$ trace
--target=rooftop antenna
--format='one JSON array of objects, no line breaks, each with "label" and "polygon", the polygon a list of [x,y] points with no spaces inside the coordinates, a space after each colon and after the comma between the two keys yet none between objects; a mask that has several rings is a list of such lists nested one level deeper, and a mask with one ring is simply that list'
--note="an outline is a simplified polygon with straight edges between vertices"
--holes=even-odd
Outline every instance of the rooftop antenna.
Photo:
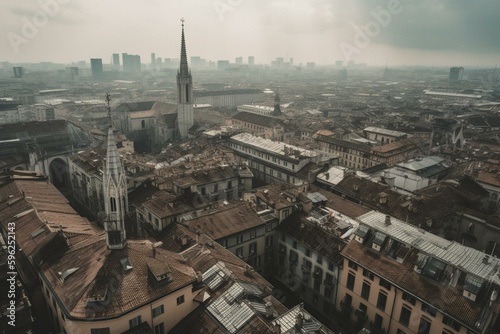
[{"label": "rooftop antenna", "polygon": [[111,129],[112,125],[112,118],[111,113],[110,100],[111,102],[110,94],[108,93],[106,93],[105,98],[106,104],[107,102],[107,107],[109,122],[109,126]]}]

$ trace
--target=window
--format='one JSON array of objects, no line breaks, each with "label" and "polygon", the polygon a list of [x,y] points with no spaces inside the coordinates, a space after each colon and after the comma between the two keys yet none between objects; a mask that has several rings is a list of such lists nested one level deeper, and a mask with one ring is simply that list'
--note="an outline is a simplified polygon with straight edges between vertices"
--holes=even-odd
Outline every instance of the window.
[{"label": "window", "polygon": [[424,267],[422,271],[422,274],[427,277],[432,279],[438,281],[440,280],[443,274],[446,267],[446,264],[436,259],[431,258]]},{"label": "window", "polygon": [[373,324],[374,327],[379,330],[382,329],[383,319],[379,314],[375,314],[375,316]]},{"label": "window", "polygon": [[368,270],[364,268],[363,269],[363,276],[367,277],[368,278],[373,281],[374,279],[374,274]]},{"label": "window", "polygon": [[273,237],[271,234],[270,236],[266,236],[265,241],[265,246],[267,247],[271,247],[273,244]]},{"label": "window", "polygon": [[114,197],[110,197],[110,208],[111,212],[116,212],[116,199]]},{"label": "window", "polygon": [[333,284],[333,277],[334,279],[333,275],[327,272],[325,275],[325,285],[327,285],[332,286]]},{"label": "window", "polygon": [[153,308],[152,313],[153,318],[159,316],[159,315],[164,313],[164,305],[160,305],[160,306]]},{"label": "window", "polygon": [[294,240],[292,246],[294,249],[297,249],[297,241]]},{"label": "window", "polygon": [[250,232],[250,238],[255,238],[256,236],[256,229],[252,229]]},{"label": "window", "polygon": [[351,268],[355,270],[357,270],[358,266],[357,268],[357,264],[350,260],[348,260],[348,264],[349,268]]},{"label": "window", "polygon": [[249,255],[255,255],[257,251],[257,243],[255,242],[250,244],[249,245]]},{"label": "window", "polygon": [[365,316],[367,312],[367,306],[365,304],[361,303],[359,305],[359,309]]},{"label": "window", "polygon": [[318,301],[318,296],[317,294],[313,294],[313,300],[312,298],[313,305],[317,305]]},{"label": "window", "polygon": [[297,263],[298,261],[298,253],[292,250],[290,250],[289,255],[289,260],[290,262]]},{"label": "window", "polygon": [[305,254],[308,258],[309,257],[311,256],[310,249],[307,248]]},{"label": "window", "polygon": [[177,297],[177,305],[183,304],[185,300],[185,299],[184,295],[180,295],[182,296]]},{"label": "window", "polygon": [[426,303],[422,302],[421,309],[422,311],[427,313],[432,316],[436,316],[437,311],[436,310],[435,308]]},{"label": "window", "polygon": [[385,293],[381,292],[379,292],[377,303],[377,308],[378,308],[383,311],[385,311],[387,300],[387,295]]},{"label": "window", "polygon": [[430,332],[432,322],[429,320],[423,317],[422,317],[420,321],[418,331],[417,333],[420,334],[429,334]]},{"label": "window", "polygon": [[93,334],[110,334],[110,328],[108,327],[104,328],[94,328],[90,330],[90,333]]},{"label": "window", "polygon": [[399,322],[403,325],[407,327],[408,327],[411,315],[411,309],[407,308],[408,307],[403,306],[401,310]]},{"label": "window", "polygon": [[370,284],[366,283],[368,282],[363,282],[361,294],[361,297],[366,300],[370,299],[369,298],[370,292]]},{"label": "window", "polygon": [[389,292],[391,289],[391,284],[386,280],[382,278],[380,278],[379,285],[384,288],[388,290]]},{"label": "window", "polygon": [[163,322],[159,324],[154,326],[154,333],[157,334],[165,334],[164,322],[163,324]]},{"label": "window", "polygon": [[344,305],[347,306],[351,306],[352,304],[352,296],[348,294],[346,294],[344,298]]},{"label": "window", "polygon": [[243,235],[241,234],[242,235],[238,235],[237,238],[237,244],[239,244],[243,242]]},{"label": "window", "polygon": [[443,317],[442,323],[449,326],[455,330],[458,331],[460,331],[461,326],[460,323],[449,317],[445,315]]},{"label": "window", "polygon": [[403,292],[403,297],[402,295],[403,300],[404,300],[412,304],[413,305],[415,305],[416,301],[416,298],[413,296],[405,292]]},{"label": "window", "polygon": [[320,255],[317,256],[317,261],[316,262],[320,265],[322,265],[322,256]]},{"label": "window", "polygon": [[130,320],[129,321],[129,328],[133,328],[137,326],[142,323],[141,320],[141,316],[138,316]]},{"label": "window", "polygon": [[334,263],[333,262],[329,262],[328,266],[328,270],[333,271],[334,269]]},{"label": "window", "polygon": [[222,240],[221,241],[221,246],[225,248],[227,248],[227,243],[228,245],[227,240],[228,239],[224,239]]},{"label": "window", "polygon": [[239,247],[241,248],[237,248],[236,251],[236,255],[241,258],[243,257],[243,247]]},{"label": "window", "polygon": [[286,242],[286,238],[285,234],[281,234],[281,240],[282,242]]},{"label": "window", "polygon": [[348,273],[347,282],[346,286],[349,290],[353,290],[354,288],[355,281],[355,277],[352,273]]},{"label": "window", "polygon": [[326,286],[324,289],[324,294],[325,298],[329,299],[330,297],[331,299],[331,288]]}]

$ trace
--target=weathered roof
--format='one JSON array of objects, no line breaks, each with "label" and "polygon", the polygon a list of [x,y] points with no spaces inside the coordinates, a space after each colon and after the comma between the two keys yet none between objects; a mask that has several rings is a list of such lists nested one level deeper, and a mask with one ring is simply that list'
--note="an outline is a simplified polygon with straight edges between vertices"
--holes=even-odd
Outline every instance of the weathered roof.
[{"label": "weathered roof", "polygon": [[[298,159],[302,157],[316,157],[317,153],[313,151],[303,149],[292,145],[288,145],[282,142],[275,141],[268,139],[261,138],[248,133],[242,133],[231,137],[231,141],[239,142],[246,146],[251,146],[285,157],[289,157],[294,159]],[[290,152],[290,154],[286,154],[285,149]]]},{"label": "weathered roof", "polygon": [[224,206],[215,212],[190,220],[184,221],[184,224],[192,229],[201,231],[210,237],[215,240],[239,233],[246,230],[265,224],[265,222],[250,206],[249,202],[240,202]]},{"label": "weathered roof", "polygon": [[340,252],[345,245],[345,241],[337,237],[323,228],[311,222],[307,219],[308,215],[301,211],[295,211],[277,226],[277,231],[284,233],[294,238],[304,244],[311,249],[315,250],[323,256],[333,261],[338,262],[342,259]]},{"label": "weathered roof", "polygon": [[[172,281],[167,284],[152,287],[148,280],[148,260],[153,259],[152,242],[142,240],[136,241],[128,240],[128,245],[124,249],[111,251],[107,246],[104,233],[94,236],[77,246],[70,248],[67,252],[52,263],[43,265],[42,270],[49,283],[56,292],[70,316],[80,319],[118,316],[168,294],[184,286],[191,284],[195,279],[195,273],[192,268],[183,263],[182,257],[175,253],[157,247],[155,259],[161,261],[171,269]],[[92,296],[92,291],[101,290],[105,291],[109,281],[113,281],[113,289],[107,291],[105,305],[94,305],[89,300]],[[75,267],[80,268],[62,282],[59,273]],[[124,270],[121,259],[126,259],[132,269]]]},{"label": "weathered roof", "polygon": [[275,125],[276,124],[282,124],[283,122],[281,119],[261,114],[248,112],[240,112],[230,117],[233,119],[249,123],[258,125],[264,127],[269,128]]},{"label": "weathered roof", "polygon": [[367,127],[362,131],[368,132],[371,132],[385,135],[395,137],[397,138],[406,136],[407,135],[406,133],[394,130],[390,130],[388,129],[371,126]]}]

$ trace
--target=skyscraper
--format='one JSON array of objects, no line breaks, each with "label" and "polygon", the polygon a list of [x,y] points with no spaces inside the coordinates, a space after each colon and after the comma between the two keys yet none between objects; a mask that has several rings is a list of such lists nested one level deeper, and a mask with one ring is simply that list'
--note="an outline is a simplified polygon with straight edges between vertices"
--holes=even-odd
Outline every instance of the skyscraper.
[{"label": "skyscraper", "polygon": [[141,60],[139,55],[130,55],[126,53],[122,53],[123,69],[124,72],[140,72],[141,70]]},{"label": "skyscraper", "polygon": [[248,56],[248,64],[249,66],[253,66],[255,63],[255,57],[253,56]]},{"label": "skyscraper", "polygon": [[235,64],[238,65],[242,65],[243,63],[243,57],[236,57],[235,60]]},{"label": "skyscraper", "polygon": [[22,78],[24,74],[23,67],[13,67],[14,75],[15,78]]},{"label": "skyscraper", "polygon": [[153,66],[156,62],[156,57],[155,53],[151,53],[151,63]]},{"label": "skyscraper", "polygon": [[452,67],[450,68],[449,79],[451,81],[461,81],[463,76],[464,68],[462,67]]},{"label": "skyscraper", "polygon": [[118,53],[114,53],[113,55],[112,53],[113,65],[116,69],[117,68],[120,66],[120,58]]},{"label": "skyscraper", "polygon": [[98,80],[102,79],[103,75],[103,70],[102,59],[100,58],[92,58],[91,60],[90,58],[92,76],[94,80]]},{"label": "skyscraper", "polygon": [[193,118],[192,84],[192,77],[188,67],[186,48],[184,30],[184,19],[182,19],[181,48],[181,52],[180,67],[177,73],[178,103],[178,116],[177,116],[180,138],[184,139],[188,138],[189,130],[194,123]]}]

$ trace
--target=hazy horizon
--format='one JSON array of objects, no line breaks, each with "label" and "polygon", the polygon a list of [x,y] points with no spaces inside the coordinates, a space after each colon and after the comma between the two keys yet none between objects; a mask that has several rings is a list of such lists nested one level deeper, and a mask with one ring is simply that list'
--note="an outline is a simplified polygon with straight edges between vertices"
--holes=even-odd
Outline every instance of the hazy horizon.
[{"label": "hazy horizon", "polygon": [[500,29],[500,2],[485,0],[470,2],[463,0],[425,0],[417,2],[409,0],[387,0],[383,1],[357,0],[346,2],[339,0],[281,0],[269,1],[221,0],[199,1],[189,0],[172,4],[165,1],[151,0],[146,3],[128,0],[118,2],[70,0],[4,0],[0,6],[3,14],[3,23],[0,32],[2,39],[0,60],[15,63],[34,63],[44,61],[56,63],[70,63],[84,60],[88,63],[91,58],[102,58],[104,64],[110,64],[112,53],[140,54],[142,63],[149,64],[151,52],[162,58],[179,58],[181,25],[180,18],[184,17],[188,58],[196,56],[215,61],[222,59],[234,62],[235,57],[242,56],[245,64],[248,56],[254,56],[257,64],[268,63],[277,57],[294,58],[294,64],[315,62],[319,65],[334,64],[336,60],[366,63],[371,66],[452,66],[494,67],[498,62],[500,47],[496,34]]}]

